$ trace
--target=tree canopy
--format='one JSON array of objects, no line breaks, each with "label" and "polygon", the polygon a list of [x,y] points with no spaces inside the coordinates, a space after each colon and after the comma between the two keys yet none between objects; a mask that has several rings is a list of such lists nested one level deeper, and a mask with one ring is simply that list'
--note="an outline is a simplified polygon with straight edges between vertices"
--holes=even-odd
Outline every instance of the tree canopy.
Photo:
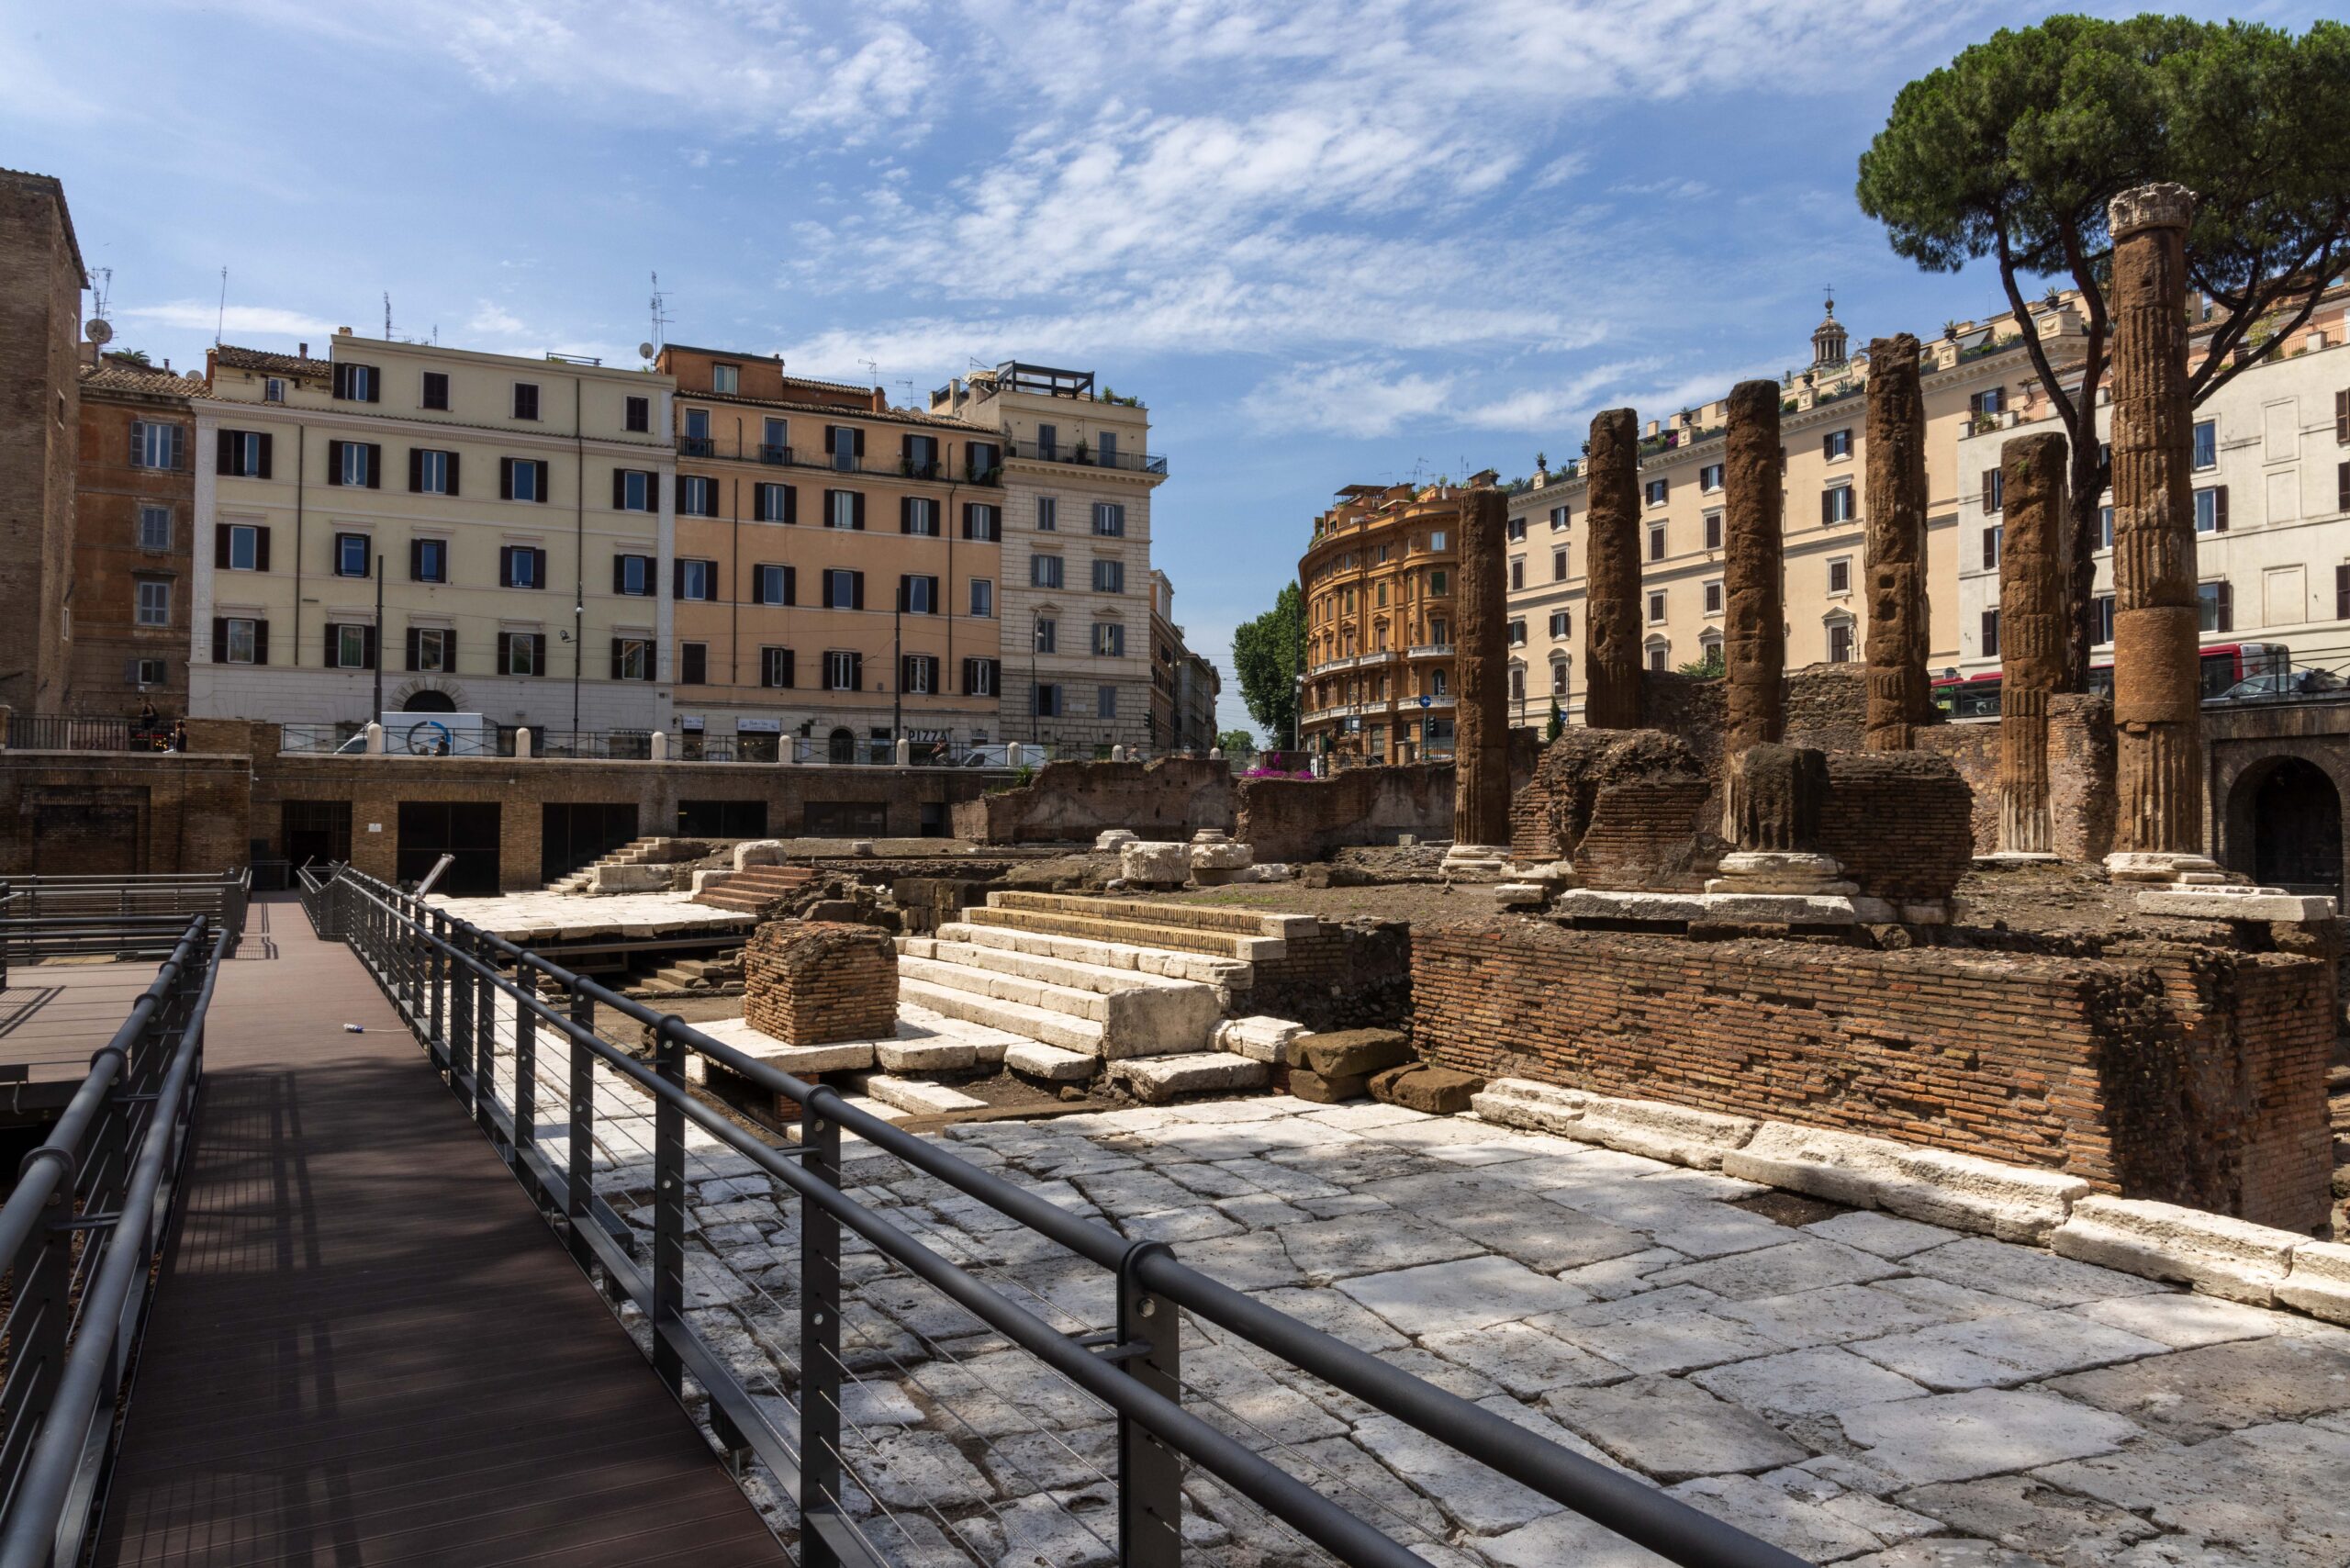
[{"label": "tree canopy", "polygon": [[1233,644],[1234,663],[1246,705],[1273,747],[1294,744],[1298,697],[1297,679],[1304,668],[1306,634],[1304,604],[1300,588],[1293,582],[1284,585],[1272,609],[1235,629]]}]

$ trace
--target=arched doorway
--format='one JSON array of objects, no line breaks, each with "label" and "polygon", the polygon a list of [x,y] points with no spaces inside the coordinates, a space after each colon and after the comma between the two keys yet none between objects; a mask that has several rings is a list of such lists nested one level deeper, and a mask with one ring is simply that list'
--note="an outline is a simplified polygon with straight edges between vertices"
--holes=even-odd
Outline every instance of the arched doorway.
[{"label": "arched doorway", "polygon": [[2260,884],[2288,887],[2293,890],[2340,896],[2343,868],[2343,841],[2340,795],[2324,770],[2300,757],[2281,758],[2258,782],[2252,804],[2254,876]]},{"label": "arched doorway", "polygon": [[403,711],[418,713],[438,713],[453,712],[457,711],[453,700],[447,693],[435,689],[422,689],[408,695],[403,705]]},{"label": "arched doorway", "polygon": [[838,727],[830,731],[827,739],[827,756],[829,764],[838,766],[853,765],[856,761],[856,737],[853,731],[845,727]]}]

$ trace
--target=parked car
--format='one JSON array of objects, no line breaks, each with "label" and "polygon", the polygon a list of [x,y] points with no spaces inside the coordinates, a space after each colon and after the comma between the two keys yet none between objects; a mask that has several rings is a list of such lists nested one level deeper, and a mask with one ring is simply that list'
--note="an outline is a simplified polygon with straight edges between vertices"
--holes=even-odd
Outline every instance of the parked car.
[{"label": "parked car", "polygon": [[2316,667],[2274,668],[2261,670],[2234,684],[2220,695],[2219,700],[2268,700],[2317,696],[2342,690],[2345,685],[2344,678],[2333,671]]}]

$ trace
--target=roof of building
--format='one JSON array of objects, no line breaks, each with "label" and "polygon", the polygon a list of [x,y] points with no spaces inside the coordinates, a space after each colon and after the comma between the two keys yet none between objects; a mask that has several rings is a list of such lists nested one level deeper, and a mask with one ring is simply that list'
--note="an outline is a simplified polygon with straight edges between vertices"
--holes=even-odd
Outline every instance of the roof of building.
[{"label": "roof of building", "polygon": [[212,351],[216,364],[230,368],[255,371],[273,375],[325,377],[331,375],[331,361],[326,357],[293,355],[220,343]]},{"label": "roof of building", "polygon": [[61,222],[77,273],[86,277],[86,272],[61,180],[55,176],[0,167],[0,179],[17,181],[45,188],[55,196]]},{"label": "roof of building", "polygon": [[[911,424],[960,431],[977,441],[1000,441],[1000,432],[961,420],[892,407],[879,411],[869,409],[763,398],[744,395],[681,388],[676,394],[680,398],[778,410],[823,414],[837,420],[864,420]],[[869,390],[852,387],[848,390]]]},{"label": "roof of building", "polygon": [[[781,356],[671,342],[665,345],[666,350],[709,355],[718,359],[730,361],[777,360]],[[833,391],[840,391],[869,395],[874,389],[869,386],[785,375],[780,377],[786,386],[796,385]]]},{"label": "roof of building", "polygon": [[208,386],[201,376],[143,366],[109,354],[98,366],[82,365],[78,374],[83,392],[108,392],[178,398],[205,397]]}]

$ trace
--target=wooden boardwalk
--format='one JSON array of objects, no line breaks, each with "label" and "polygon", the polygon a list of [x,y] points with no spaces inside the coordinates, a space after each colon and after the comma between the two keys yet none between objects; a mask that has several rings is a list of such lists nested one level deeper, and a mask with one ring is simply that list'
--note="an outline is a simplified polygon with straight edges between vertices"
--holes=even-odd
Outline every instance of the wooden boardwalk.
[{"label": "wooden boardwalk", "polygon": [[347,949],[317,940],[293,898],[255,901],[242,953],[221,974],[208,1028],[207,1082],[182,1223],[154,1301],[96,1562],[101,1564],[297,1564],[579,1567],[675,1562],[718,1568],[789,1560],[542,1220]]}]

